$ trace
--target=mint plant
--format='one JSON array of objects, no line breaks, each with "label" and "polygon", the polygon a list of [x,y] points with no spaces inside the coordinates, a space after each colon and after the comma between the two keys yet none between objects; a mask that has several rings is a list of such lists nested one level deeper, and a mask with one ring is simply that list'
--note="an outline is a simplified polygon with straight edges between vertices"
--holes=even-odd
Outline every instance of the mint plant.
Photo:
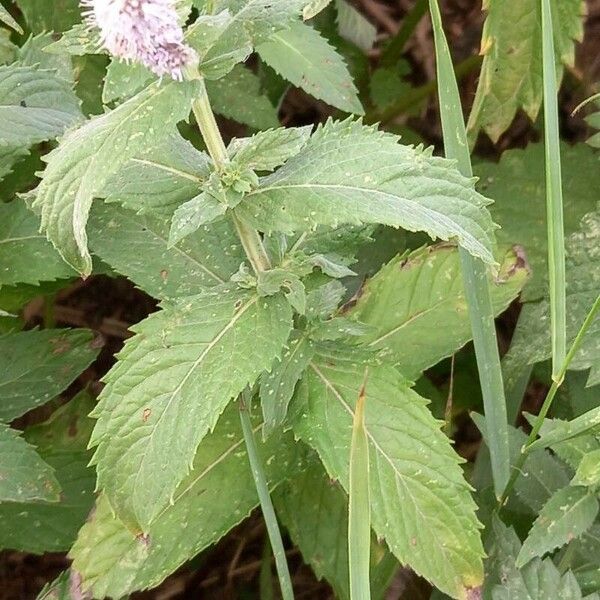
[{"label": "mint plant", "polygon": [[[68,552],[69,569],[41,591],[39,598],[121,598],[155,586],[224,537],[258,508],[266,528],[263,576],[269,579],[272,554],[282,599],[294,599],[295,585],[285,553],[291,543],[341,599],[383,598],[400,564],[428,581],[434,598],[489,598],[596,597],[598,560],[590,556],[598,521],[598,391],[599,378],[597,153],[591,145],[559,146],[554,65],[573,64],[573,43],[583,32],[581,2],[527,2],[519,7],[519,30],[505,26],[515,16],[491,0],[482,38],[483,64],[472,111],[465,124],[443,20],[436,1],[430,0],[445,158],[426,144],[405,144],[394,121],[403,102],[420,102],[430,94],[411,86],[402,47],[428,8],[419,0],[371,74],[366,55],[379,41],[377,29],[357,7],[342,0],[83,0],[54,12],[32,0],[15,0],[0,9],[0,132],[0,362],[0,546],[32,553]],[[113,326],[124,314],[91,317],[61,303],[95,281],[113,283],[120,276],[157,304],[125,321],[117,344]],[[497,163],[472,160],[469,145],[481,130],[496,142],[521,108],[534,120],[545,102],[546,142],[504,152]],[[320,102],[328,116],[283,127],[279,119],[290,85]],[[453,446],[451,437],[470,414],[483,439],[472,465]],[[539,415],[524,414],[532,429],[526,434],[513,426],[530,379],[545,385]],[[494,321],[518,299],[522,304],[511,341],[498,342]],[[553,220],[547,234],[544,201],[550,189]],[[565,244],[561,242],[563,191]]]}]

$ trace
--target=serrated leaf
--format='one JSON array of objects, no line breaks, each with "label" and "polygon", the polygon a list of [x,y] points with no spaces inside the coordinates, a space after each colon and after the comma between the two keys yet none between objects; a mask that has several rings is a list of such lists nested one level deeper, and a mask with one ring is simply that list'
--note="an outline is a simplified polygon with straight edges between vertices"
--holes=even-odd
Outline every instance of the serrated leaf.
[{"label": "serrated leaf", "polygon": [[201,187],[210,175],[212,162],[206,153],[198,151],[191,143],[184,139],[176,132],[172,132],[157,146],[145,149],[127,162],[107,180],[103,188],[98,195],[105,198],[107,202],[118,202],[126,208],[141,213],[171,214],[182,203],[190,200],[200,192]]},{"label": "serrated leaf", "polygon": [[36,445],[40,455],[54,470],[62,491],[60,501],[49,504],[31,503],[0,503],[0,548],[10,548],[33,553],[67,551],[75,539],[78,530],[85,521],[94,500],[95,473],[88,465],[91,453],[85,449],[94,423],[87,416],[95,404],[87,392],[83,392],[54,413],[49,420],[26,430],[25,436],[28,442]]},{"label": "serrated leaf", "polygon": [[431,150],[399,145],[397,136],[380,132],[373,127],[363,126],[360,121],[348,120],[341,122],[330,121],[317,129],[305,146],[302,153],[291,159],[278,171],[262,180],[259,188],[247,195],[240,207],[247,221],[263,231],[277,230],[286,233],[309,230],[319,225],[329,225],[379,223],[415,231],[426,231],[430,236],[444,239],[455,239],[472,254],[492,264],[493,224],[485,206],[490,202],[474,191],[472,181],[462,176],[448,160],[432,156]]},{"label": "serrated leaf", "polygon": [[0,377],[0,421],[8,422],[49,401],[66,388],[95,359],[99,349],[91,347],[92,334],[88,330],[46,329],[6,334],[0,337],[0,363],[3,367]]},{"label": "serrated leaf", "polygon": [[15,0],[17,4],[22,11],[30,28],[35,32],[52,31],[58,32],[66,30],[74,24],[79,22],[81,18],[81,12],[80,5],[78,0],[54,0],[51,3],[46,0]]},{"label": "serrated leaf", "polygon": [[47,164],[33,204],[34,208],[41,213],[43,230],[67,262],[85,276],[91,272],[91,260],[87,246],[86,225],[93,197],[102,190],[109,179],[122,165],[149,146],[153,146],[174,124],[187,117],[196,85],[192,83],[153,84],[114,110],[92,119],[79,128],[69,131],[63,138],[59,146],[45,157]]},{"label": "serrated leaf", "polygon": [[69,55],[47,53],[46,49],[53,41],[53,37],[51,33],[41,33],[41,34],[29,37],[18,50],[16,58],[19,65],[35,67],[46,70],[55,70],[57,76],[71,83],[75,82],[72,60]]},{"label": "serrated leaf", "polygon": [[106,104],[124,98],[129,98],[142,89],[156,76],[146,67],[140,63],[125,63],[113,57],[107,69],[102,94],[102,101]]},{"label": "serrated leaf", "polygon": [[560,547],[577,538],[592,525],[599,510],[598,500],[587,488],[569,486],[557,491],[543,507],[532,527],[520,551],[516,561],[517,567],[521,567],[534,558],[539,557]]},{"label": "serrated leaf", "polygon": [[276,109],[271,103],[267,96],[261,92],[260,78],[243,65],[236,65],[226,76],[214,81],[206,80],[206,86],[213,110],[218,114],[257,129],[267,129],[279,126],[279,122]]},{"label": "serrated leaf", "polygon": [[[146,537],[136,537],[114,515],[105,497],[101,495],[95,512],[81,531],[71,553],[73,568],[82,578],[82,589],[91,591],[96,598],[108,596],[119,598],[139,589],[146,589],[157,585],[182,564],[218,540],[230,529],[245,518],[259,503],[244,443],[237,406],[231,405],[220,418],[214,432],[203,439],[194,460],[193,470],[179,486],[173,498],[173,504],[166,507],[151,526]],[[272,489],[289,475],[290,470],[296,468],[301,455],[291,436],[282,437],[274,436],[266,443],[258,442],[259,452],[269,485]],[[256,434],[263,424],[256,418],[260,411],[254,411],[253,428]]]},{"label": "serrated leaf", "polygon": [[[586,214],[581,221],[580,230],[566,239],[566,298],[568,309],[566,318],[567,348],[572,343],[593,304],[600,294],[600,255],[597,250],[600,243],[600,211]],[[539,302],[525,304],[521,313],[509,352],[504,359],[507,369],[516,364],[534,364],[550,357],[551,351],[550,329],[548,325],[550,318],[550,301],[546,298]],[[588,386],[600,383],[600,318],[595,318],[568,368],[575,370],[591,370],[588,382]]]},{"label": "serrated leaf", "polygon": [[32,446],[19,436],[17,431],[12,429],[4,423],[0,423],[0,502],[55,502],[59,500],[60,486],[51,467],[41,459]]},{"label": "serrated leaf", "polygon": [[570,421],[565,421],[556,419],[552,420],[545,420],[542,429],[541,434],[539,439],[532,443],[532,448],[546,448],[581,436],[595,430],[600,427],[600,407],[597,407]]},{"label": "serrated leaf", "polygon": [[294,331],[287,342],[285,351],[272,367],[270,372],[262,375],[260,381],[260,399],[264,422],[263,429],[263,435],[265,439],[277,428],[283,425],[287,416],[288,406],[294,393],[296,386],[313,355],[313,344],[301,331]]},{"label": "serrated leaf", "polygon": [[[485,0],[482,7],[488,11],[482,38],[481,49],[484,59],[475,99],[468,126],[474,136],[481,130],[485,131],[495,142],[510,125],[519,109],[523,109],[534,121],[542,102],[542,58],[541,5],[538,0],[522,0],[516,4],[498,0]],[[580,0],[552,0],[554,35],[558,66],[562,75],[562,65],[572,65],[574,61],[574,40],[580,40],[583,35],[584,2]]]},{"label": "serrated leaf", "polygon": [[20,199],[16,199],[9,203],[0,203],[0,285],[13,285],[17,283],[37,284],[43,281],[48,281],[76,276],[76,272],[71,269],[54,249],[43,234],[39,233],[39,218],[30,211]]},{"label": "serrated leaf", "polygon": [[[94,458],[98,473],[98,484],[105,492],[116,512],[129,527],[147,532],[152,522],[168,503],[178,485],[188,473],[199,442],[212,429],[227,404],[249,384],[279,356],[292,328],[292,311],[282,295],[263,298],[236,289],[216,288],[201,295],[179,300],[132,328],[137,335],[126,343],[117,363],[105,378],[107,384],[101,395],[95,415],[98,419],[92,442],[98,446]],[[253,356],[252,362],[244,359],[249,355]]]},{"label": "serrated leaf", "polygon": [[170,231],[168,245],[170,249],[182,240],[199,229],[200,227],[211,223],[226,213],[227,207],[224,203],[220,202],[211,195],[203,192],[180,206],[176,209],[173,217]]},{"label": "serrated leaf", "polygon": [[[476,174],[480,179],[477,189],[496,201],[490,208],[494,220],[502,227],[495,233],[499,246],[508,248],[516,244],[523,246],[533,275],[523,290],[523,298],[528,301],[539,299],[547,294],[546,288],[548,245],[547,239],[543,144],[531,144],[524,149],[511,149],[504,152],[498,163],[484,162],[474,165]],[[582,144],[570,146],[565,143],[561,145],[561,160],[564,195],[564,215],[565,231],[568,236],[579,229],[581,217],[595,209],[598,201],[598,195],[595,191],[600,185],[600,166],[597,153]]]},{"label": "serrated leaf", "polygon": [[36,598],[36,600],[73,600],[70,588],[70,579],[68,571],[64,571],[53,581],[45,585]]},{"label": "serrated leaf", "polygon": [[88,54],[106,53],[102,48],[99,30],[96,28],[90,28],[84,23],[78,23],[71,28],[64,32],[60,39],[45,48],[45,52],[60,54],[64,53],[75,56],[82,56]]},{"label": "serrated leaf", "polygon": [[596,488],[600,482],[600,448],[590,451],[583,456],[572,481],[572,485]]},{"label": "serrated leaf", "polygon": [[342,38],[352,43],[359,48],[366,52],[371,50],[376,40],[377,34],[377,28],[372,24],[355,8],[350,4],[344,0],[336,0],[337,20],[339,33]]},{"label": "serrated leaf", "polygon": [[92,210],[89,224],[90,246],[93,252],[109,264],[118,272],[126,276],[147,293],[158,299],[170,299],[198,294],[207,289],[228,281],[246,257],[232,224],[226,220],[203,227],[172,248],[167,247],[171,220],[167,217],[135,214],[118,207],[97,203]]},{"label": "serrated leaf", "polygon": [[[346,314],[351,318],[370,326],[370,330],[358,341],[373,350],[382,351],[387,360],[396,364],[401,372],[410,379],[416,379],[422,371],[455,352],[471,339],[471,330],[464,290],[459,255],[457,248],[442,244],[423,248],[406,255],[399,255],[382,268],[375,276],[366,282],[356,303]],[[510,252],[504,259],[499,277],[489,281],[496,315],[502,313],[517,295],[527,279],[528,273],[524,264],[514,252]]]},{"label": "serrated leaf", "polygon": [[[340,485],[329,478],[316,456],[311,456],[307,468],[275,491],[273,499],[278,513],[294,542],[299,548],[305,561],[310,564],[317,577],[326,579],[331,585],[340,600],[350,600],[348,581],[348,548],[347,543],[348,513],[348,499]],[[373,540],[371,556],[371,592],[373,600],[383,600],[390,577],[398,565],[388,550]]]},{"label": "serrated leaf", "polygon": [[[482,584],[483,571],[481,559],[483,555],[474,504],[459,466],[461,460],[452,450],[449,442],[426,407],[426,401],[409,389],[409,385],[397,371],[391,367],[374,364],[369,366],[369,396],[366,405],[366,429],[370,444],[370,475],[372,524],[377,535],[385,539],[390,549],[402,563],[408,565],[443,591],[457,598],[466,599],[468,590]],[[306,371],[296,395],[298,418],[294,426],[297,435],[316,449],[330,476],[339,480],[344,488],[348,489],[348,461],[354,406],[363,382],[364,366],[361,356],[322,349]]]},{"label": "serrated leaf", "polygon": [[4,6],[0,5],[0,22],[4,23],[19,33],[23,35],[23,31],[21,27]]},{"label": "serrated leaf", "polygon": [[328,6],[331,0],[312,0],[309,2],[307,2],[303,8],[302,13],[303,20],[308,20],[312,18],[318,14]]},{"label": "serrated leaf", "polygon": [[293,128],[280,128],[260,132],[248,138],[234,138],[227,147],[229,156],[236,165],[258,171],[272,171],[283,164],[290,158],[298,154],[302,149],[309,137],[312,126]]},{"label": "serrated leaf", "polygon": [[346,112],[357,114],[364,114],[353,80],[342,58],[328,42],[316,29],[297,21],[283,32],[273,34],[268,41],[257,46],[256,50],[261,58],[266,63],[284,78],[301,88],[314,97]]},{"label": "serrated leaf", "polygon": [[69,82],[58,77],[55,72],[28,66],[0,66],[0,130],[0,145],[18,145],[27,146],[54,138],[60,135],[70,126],[79,121],[82,117],[78,99],[72,90]]}]

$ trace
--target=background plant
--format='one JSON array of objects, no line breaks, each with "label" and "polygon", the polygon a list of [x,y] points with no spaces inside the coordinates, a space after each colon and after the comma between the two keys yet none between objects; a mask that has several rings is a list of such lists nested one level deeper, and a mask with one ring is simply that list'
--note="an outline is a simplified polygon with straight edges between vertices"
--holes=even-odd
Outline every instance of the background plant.
[{"label": "background plant", "polygon": [[[404,49],[427,12],[427,2],[416,2],[395,35],[384,38],[385,16],[371,3],[241,0],[177,0],[170,24],[185,52],[181,70],[163,72],[151,61],[125,63],[105,52],[98,27],[84,25],[77,1],[60,7],[22,0],[5,4],[0,50],[0,169],[3,218],[0,222],[1,373],[0,378],[0,541],[3,547],[33,553],[69,551],[70,566],[40,597],[120,597],[157,586],[185,563],[192,574],[211,554],[210,548],[260,505],[269,535],[261,536],[261,580],[248,586],[255,597],[294,597],[285,554],[292,546],[340,598],[382,597],[404,564],[431,584],[420,584],[422,597],[593,597],[600,588],[596,555],[599,322],[591,309],[599,297],[596,139],[560,147],[548,124],[557,115],[546,109],[546,143],[500,152],[521,109],[530,117],[529,138],[537,136],[539,107],[557,97],[553,63],[566,66],[567,87],[583,98],[594,91],[573,70],[575,41],[583,36],[584,3],[529,0],[518,5],[519,19],[501,2],[488,1],[481,48],[484,60],[466,130],[437,3],[432,1],[438,63],[440,111],[446,159],[415,141],[440,141],[437,128],[419,132],[407,126],[436,89],[436,81],[419,86]],[[544,175],[562,164],[563,188],[566,280],[558,285],[567,305],[563,326],[556,318],[557,286],[547,287],[562,236],[547,237]],[[470,412],[485,409],[485,419],[472,415],[485,441],[468,464],[452,447],[448,433],[462,443]],[[123,318],[82,319],[71,307],[95,294],[106,308],[129,297]],[[512,307],[501,323],[512,332],[517,296],[522,305],[509,349],[503,334],[501,374],[492,319]],[[323,117],[286,119],[293,96],[317,107]],[[455,67],[458,79],[473,71],[482,60],[471,55]],[[534,417],[535,389],[549,390],[541,416]],[[522,409],[534,434],[510,427]],[[563,362],[556,339],[572,350]],[[594,104],[582,108],[595,126]],[[472,179],[467,134],[474,149]],[[271,573],[272,546],[278,579]]]}]

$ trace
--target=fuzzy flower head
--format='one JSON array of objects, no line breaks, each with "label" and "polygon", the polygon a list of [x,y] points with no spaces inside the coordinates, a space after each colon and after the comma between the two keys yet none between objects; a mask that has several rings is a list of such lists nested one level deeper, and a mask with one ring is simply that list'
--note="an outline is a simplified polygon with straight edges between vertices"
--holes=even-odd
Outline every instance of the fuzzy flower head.
[{"label": "fuzzy flower head", "polygon": [[183,31],[178,21],[178,16],[174,6],[174,0],[80,0],[89,25],[99,28],[102,45],[114,56],[124,60],[140,62],[159,76],[168,75],[177,80],[183,80],[182,68],[196,61],[196,55],[193,49],[185,44]]}]

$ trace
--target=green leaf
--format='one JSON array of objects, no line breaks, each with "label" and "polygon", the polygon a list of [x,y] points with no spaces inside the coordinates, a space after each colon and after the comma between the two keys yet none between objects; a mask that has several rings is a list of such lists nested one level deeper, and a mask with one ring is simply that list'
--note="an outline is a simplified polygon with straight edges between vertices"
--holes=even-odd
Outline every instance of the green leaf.
[{"label": "green leaf", "polygon": [[572,485],[596,488],[600,482],[600,448],[597,449],[584,454],[578,467],[575,475],[572,481]]},{"label": "green leaf", "polygon": [[[464,290],[459,254],[455,247],[442,244],[419,249],[407,255],[399,255],[391,261],[363,286],[361,294],[353,308],[347,312],[347,316],[372,327],[359,341],[374,350],[382,351],[387,360],[396,364],[402,373],[410,379],[416,380],[422,371],[453,354],[471,339],[471,330]],[[510,251],[503,262],[499,276],[490,282],[495,314],[503,312],[519,293],[529,273],[519,256]]]},{"label": "green leaf", "polygon": [[106,104],[124,98],[129,98],[142,89],[155,77],[149,69],[140,63],[126,63],[114,58],[113,58],[108,66],[104,83],[102,94],[102,101]]},{"label": "green leaf", "polygon": [[286,349],[279,360],[272,366],[270,373],[264,373],[260,380],[260,399],[264,422],[263,429],[263,435],[265,439],[277,428],[283,425],[287,416],[288,406],[298,382],[313,356],[313,344],[302,332],[295,330],[286,344]]},{"label": "green leaf", "polygon": [[23,157],[27,156],[29,152],[27,148],[22,146],[17,146],[6,145],[4,146],[0,146],[0,180],[12,172],[15,164],[20,161]]},{"label": "green leaf", "polygon": [[60,486],[51,467],[41,459],[32,446],[20,437],[17,431],[9,428],[6,424],[0,422],[0,502],[55,502],[59,500]]},{"label": "green leaf", "polygon": [[88,54],[103,54],[106,52],[102,47],[99,30],[95,28],[90,28],[84,23],[78,23],[71,28],[64,32],[60,39],[46,47],[45,51],[49,53],[63,54],[63,53],[75,56],[82,56]]},{"label": "green leaf", "polygon": [[266,95],[261,92],[260,78],[243,65],[237,65],[224,77],[215,81],[206,80],[206,86],[213,110],[218,114],[257,129],[268,129],[279,125],[276,108],[272,104]]},{"label": "green leaf", "polygon": [[172,248],[168,247],[170,221],[168,217],[135,214],[118,207],[97,203],[92,210],[89,224],[90,246],[94,253],[153,297],[161,299],[168,299],[198,294],[211,287],[227,282],[244,260],[245,256],[232,224],[227,220],[202,227]]},{"label": "green leaf", "polygon": [[64,31],[81,20],[81,10],[79,0],[53,0],[51,3],[46,0],[14,0],[23,13],[30,28],[35,32],[51,31],[58,32]]},{"label": "green leaf", "polygon": [[[98,486],[103,489],[116,512],[128,526],[147,532],[152,522],[168,503],[178,485],[188,473],[199,442],[212,429],[227,404],[249,384],[279,356],[292,328],[292,312],[283,296],[260,298],[253,294],[221,287],[201,295],[180,300],[132,328],[137,335],[126,343],[117,363],[105,378],[106,384],[95,414],[98,418],[92,441],[98,446],[94,458],[98,473]],[[252,354],[253,361],[245,360]]]},{"label": "green leaf", "polygon": [[327,7],[332,0],[312,0],[309,2],[307,2],[303,8],[302,15],[304,21],[308,20],[313,18]]},{"label": "green leaf", "polygon": [[174,213],[170,231],[168,244],[170,248],[174,246],[186,237],[198,230],[201,226],[209,224],[225,214],[228,206],[217,200],[210,194],[203,192],[178,207]]},{"label": "green leaf", "polygon": [[206,153],[199,151],[190,143],[174,131],[161,141],[159,145],[145,149],[122,165],[120,169],[109,178],[98,195],[105,198],[107,202],[118,202],[126,208],[141,213],[171,214],[181,204],[195,197],[210,174],[212,162]]},{"label": "green leaf", "polygon": [[[287,28],[299,16],[306,0],[282,0],[274,3],[270,0],[232,0],[226,4],[232,15],[223,14],[212,17],[214,25],[219,30],[216,38],[213,33],[208,33],[209,43],[204,40],[199,50],[200,60],[199,71],[208,79],[218,79],[224,76],[238,63],[245,61],[255,46],[267,40],[278,31]],[[193,38],[189,40],[193,47],[197,48]],[[203,34],[206,30],[204,26],[200,26]]]},{"label": "green leaf", "polygon": [[[319,579],[324,578],[329,582],[339,600],[350,600],[349,585],[347,532],[348,526],[348,498],[340,485],[330,479],[316,456],[311,456],[308,466],[290,480],[276,490],[273,497],[278,514],[288,531],[293,541],[299,548],[305,561],[310,565]],[[397,567],[397,562],[386,548],[373,539],[371,543],[371,592],[374,599],[383,600],[389,583],[389,579]]]},{"label": "green leaf", "polygon": [[[485,207],[489,202],[474,191],[472,181],[459,174],[448,160],[432,156],[431,150],[399,145],[397,136],[380,132],[373,127],[363,126],[360,121],[348,120],[341,122],[329,121],[314,133],[300,154],[290,160],[274,174],[263,179],[259,188],[247,195],[240,207],[247,221],[262,230],[288,232],[309,230],[319,225],[335,226],[345,224],[381,223],[414,231],[424,231],[434,238],[455,239],[471,253],[492,264],[493,224]],[[343,163],[337,159],[344,156]]]},{"label": "green leaf", "polygon": [[[220,539],[226,532],[245,518],[259,504],[243,439],[237,406],[232,404],[220,418],[214,432],[203,439],[194,458],[193,470],[179,486],[173,497],[173,504],[168,504],[150,527],[145,537],[134,535],[114,515],[105,497],[100,497],[96,510],[82,530],[71,552],[74,571],[81,576],[83,590],[91,590],[95,598],[111,597],[119,598],[139,589],[154,587],[185,562]],[[298,445],[293,442],[292,435],[284,437],[274,436],[266,443],[257,442],[271,490],[295,470],[300,458]],[[256,434],[263,424],[256,418],[261,411],[254,411],[253,428]]]},{"label": "green leaf", "polygon": [[67,262],[85,276],[91,272],[91,260],[87,246],[86,225],[93,198],[101,191],[108,180],[125,163],[161,138],[164,131],[188,115],[195,88],[195,83],[169,83],[165,85],[154,84],[112,111],[92,119],[77,129],[69,131],[63,138],[59,146],[45,157],[47,165],[33,205],[41,213],[43,230]]},{"label": "green leaf", "polygon": [[280,128],[260,132],[248,138],[234,138],[227,147],[229,156],[236,165],[258,171],[272,171],[300,152],[309,138],[312,126],[293,128]]},{"label": "green leaf", "polygon": [[45,585],[35,600],[72,600],[69,572],[68,571],[64,571],[53,581]]},{"label": "green leaf", "polygon": [[[531,144],[525,149],[513,149],[503,152],[499,163],[483,162],[475,165],[476,175],[480,178],[478,189],[496,202],[490,208],[494,220],[502,227],[495,233],[499,246],[509,248],[516,244],[523,246],[532,272],[532,277],[523,290],[523,298],[528,301],[539,299],[547,294],[546,288],[548,245],[547,238],[543,144]],[[600,171],[597,153],[582,144],[570,146],[565,143],[561,148],[561,159],[564,195],[564,218],[566,235],[578,231],[582,216],[596,208],[599,196],[594,192],[600,185]]]},{"label": "green leaf", "polygon": [[54,249],[43,234],[39,233],[39,218],[28,209],[20,198],[8,203],[0,203],[0,285],[13,285],[17,283],[37,284],[41,282],[76,276],[75,272],[66,264]]},{"label": "green leaf", "polygon": [[337,20],[339,33],[342,38],[352,43],[359,48],[366,52],[371,50],[376,40],[377,34],[377,28],[372,24],[355,8],[350,4],[344,0],[336,0]]},{"label": "green leaf", "polygon": [[568,486],[554,493],[542,509],[532,527],[520,551],[516,561],[517,567],[521,567],[534,558],[539,557],[560,547],[577,538],[592,525],[599,510],[598,499],[584,487],[574,487]]},{"label": "green leaf", "polygon": [[273,34],[268,41],[257,46],[256,50],[263,61],[279,74],[314,97],[346,112],[358,114],[364,114],[351,76],[342,58],[328,42],[317,30],[298,21],[284,31]]},{"label": "green leaf", "polygon": [[18,50],[16,59],[18,65],[24,66],[37,67],[44,70],[55,70],[57,76],[71,83],[75,82],[75,76],[71,56],[64,54],[52,54],[45,51],[48,46],[54,41],[51,33],[42,33],[35,36],[30,36]]},{"label": "green leaf", "polygon": [[[482,129],[496,142],[500,136],[510,125],[519,109],[523,109],[531,119],[535,120],[542,102],[542,52],[541,7],[539,0],[523,0],[515,4],[497,0],[485,0],[482,7],[488,11],[482,37],[481,50],[484,60],[472,111],[469,120],[469,129],[474,136]],[[555,28],[554,34],[558,68],[562,75],[562,64],[571,66],[574,62],[574,40],[581,40],[583,36],[584,1],[580,0],[552,0]]]},{"label": "green leaf", "polygon": [[[481,585],[483,576],[481,544],[474,504],[460,468],[461,459],[454,453],[448,440],[439,429],[440,423],[433,418],[426,407],[426,401],[409,389],[409,385],[394,368],[374,364],[369,366],[368,391],[365,425],[370,444],[370,475],[372,524],[377,535],[384,539],[397,558],[445,592],[457,598],[466,598],[468,589]],[[296,396],[298,418],[294,426],[295,434],[316,449],[330,476],[339,480],[347,491],[349,482],[348,463],[354,407],[363,381],[364,357],[323,349],[309,367],[299,386]]]},{"label": "green leaf", "polygon": [[72,90],[69,82],[58,77],[55,72],[31,66],[12,66],[0,66],[0,145],[10,144],[28,146],[57,137],[82,118],[79,101]]},{"label": "green leaf", "polygon": [[[566,242],[567,259],[566,265],[567,323],[567,348],[573,342],[590,309],[600,294],[600,256],[597,250],[600,242],[600,212],[592,212],[583,217],[579,231],[569,236]],[[540,302],[525,304],[521,313],[509,352],[504,359],[507,370],[518,364],[534,364],[545,360],[551,356],[551,343],[549,326],[550,312],[549,300],[546,298]],[[588,386],[600,383],[600,318],[596,318],[589,328],[569,368],[575,370],[585,370],[591,368]]]},{"label": "green leaf", "polygon": [[21,502],[0,504],[0,547],[35,553],[66,551],[74,541],[93,504],[94,498],[95,472],[88,465],[91,454],[86,448],[94,422],[87,416],[95,404],[90,395],[83,392],[53,413],[49,420],[26,430],[25,436],[28,442],[36,445],[41,456],[54,470],[62,491],[59,502],[47,504]]},{"label": "green leaf", "polygon": [[531,449],[549,447],[581,436],[600,427],[600,407],[597,407],[570,421],[565,421],[556,419],[552,420],[545,420],[541,433],[540,438],[531,445]]},{"label": "green leaf", "polygon": [[0,5],[0,21],[13,29],[19,33],[23,35],[23,31],[21,27],[4,6]]},{"label": "green leaf", "polygon": [[[522,570],[518,569],[515,563],[515,559],[520,547],[520,541],[512,529],[504,526],[498,518],[494,522],[493,538],[495,543],[492,549],[492,555],[494,562],[494,569],[486,581],[486,591],[484,597],[489,597],[493,600],[547,600],[551,598],[555,600],[582,600],[582,593],[571,571],[569,571],[562,576],[549,557],[543,561],[537,558],[527,564]],[[597,594],[586,596],[586,600],[598,600]]]},{"label": "green leaf", "polygon": [[85,369],[90,365],[98,353],[98,348],[93,348],[91,343],[92,335],[88,330],[47,329],[45,330],[33,330],[8,334],[0,337],[0,363],[4,366],[0,375],[0,421],[8,422],[51,400],[67,387]]}]

